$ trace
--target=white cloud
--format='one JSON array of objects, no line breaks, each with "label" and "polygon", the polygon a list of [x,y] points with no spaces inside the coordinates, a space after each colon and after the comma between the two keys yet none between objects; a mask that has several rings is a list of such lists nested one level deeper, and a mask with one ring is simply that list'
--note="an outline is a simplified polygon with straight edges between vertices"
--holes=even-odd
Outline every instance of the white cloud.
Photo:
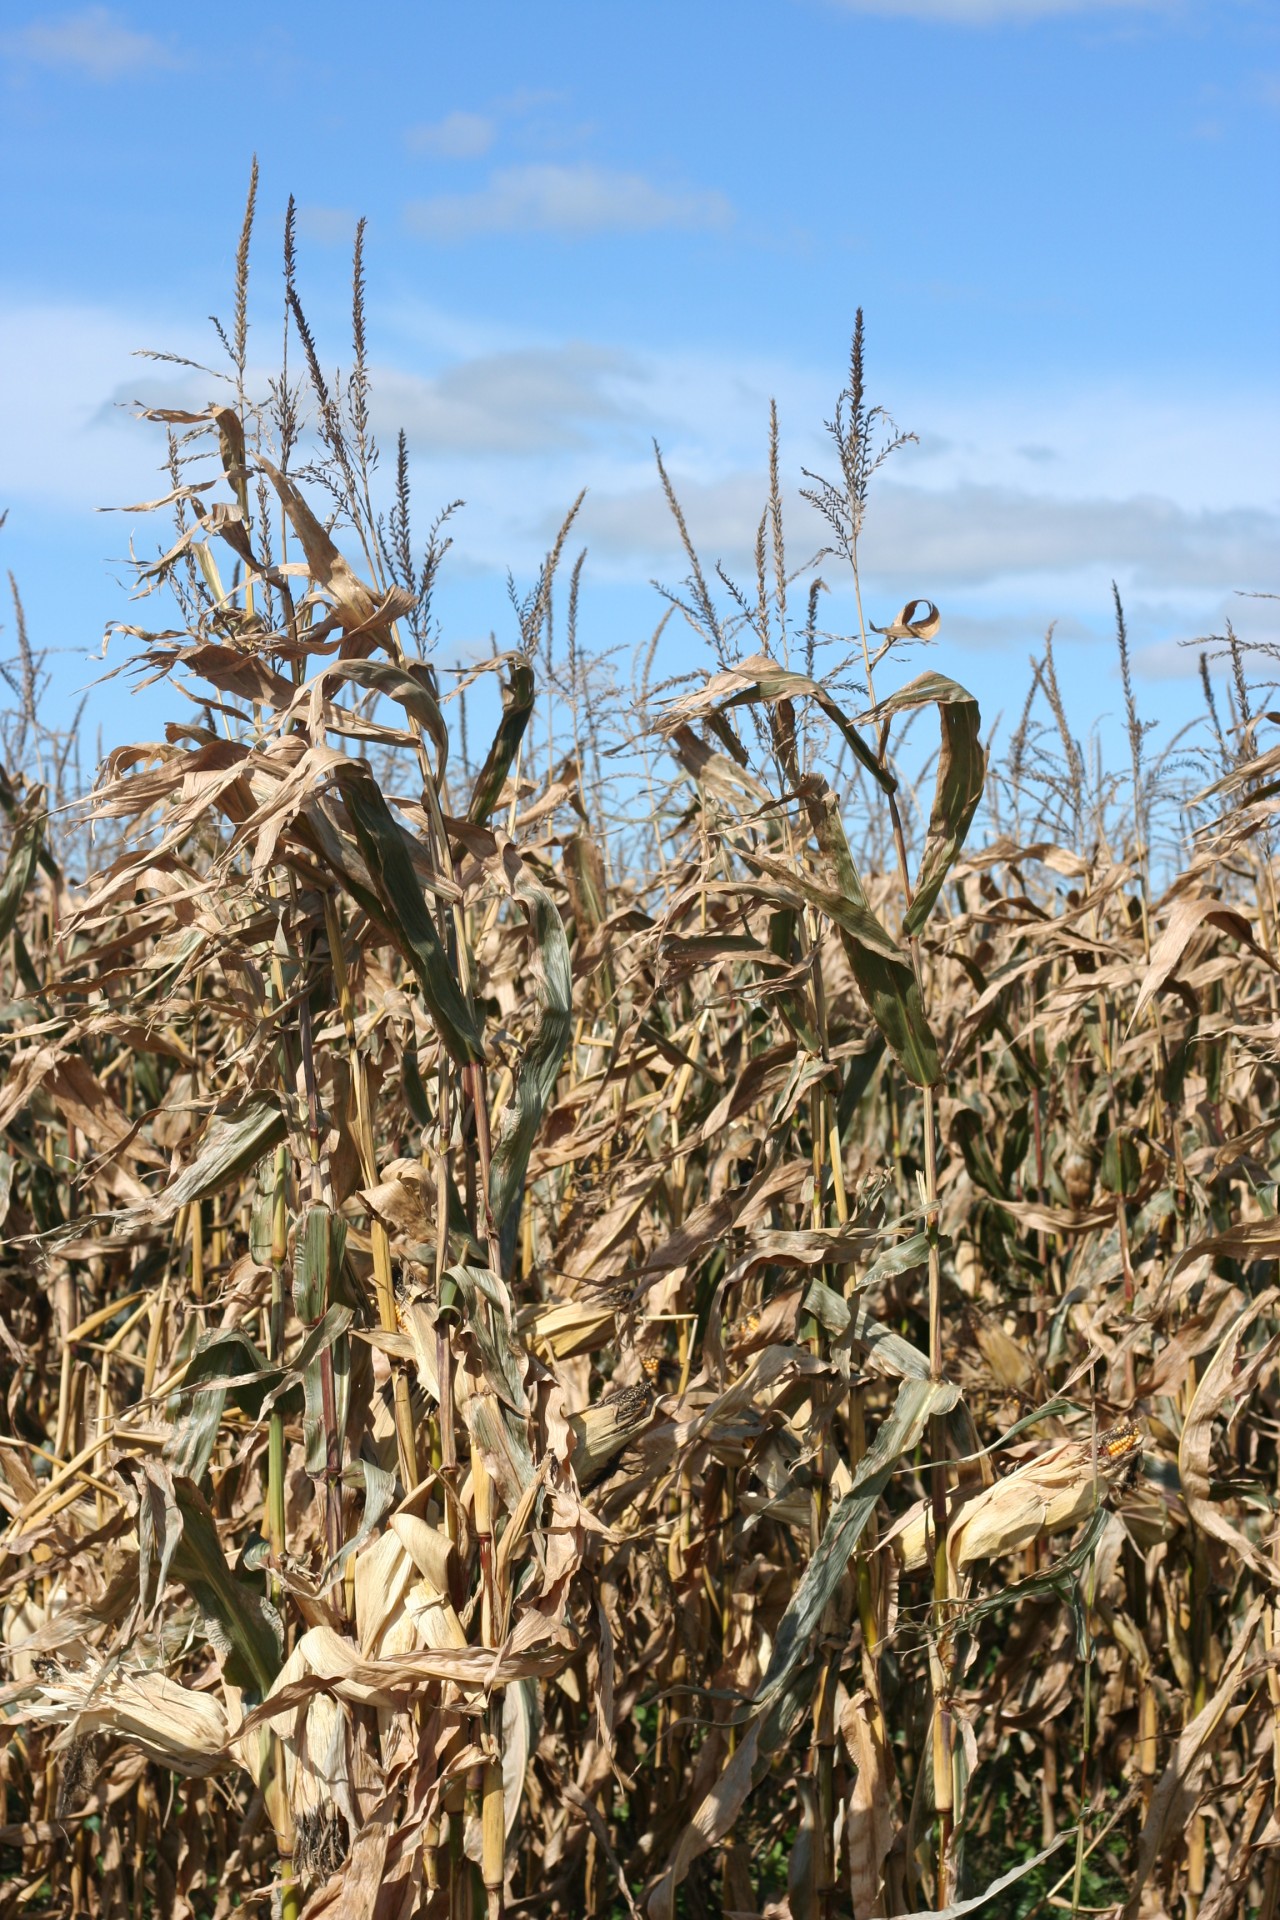
[{"label": "white cloud", "polygon": [[383,440],[402,426],[413,448],[431,453],[500,454],[541,454],[585,445],[587,424],[609,420],[622,438],[636,414],[643,369],[631,356],[572,341],[561,347],[536,347],[482,355],[458,362],[429,379],[382,367],[373,376],[375,423]]},{"label": "white cloud", "polygon": [[450,112],[439,121],[410,128],[405,137],[409,150],[452,159],[476,159],[488,153],[495,141],[497,129],[494,119],[486,115],[459,110]]},{"label": "white cloud", "polygon": [[908,19],[979,27],[1009,23],[1024,23],[1062,15],[1096,12],[1171,10],[1171,0],[832,0],[834,4],[847,11],[866,13],[893,19]]},{"label": "white cloud", "polygon": [[[1139,606],[1136,610],[1139,626],[1162,628],[1167,637],[1136,648],[1133,661],[1139,674],[1150,681],[1198,678],[1200,654],[1207,653],[1214,675],[1223,673],[1224,638],[1228,624],[1245,649],[1247,677],[1255,678],[1255,663],[1249,659],[1249,650],[1254,646],[1280,647],[1280,608],[1275,599],[1248,593],[1234,593],[1198,610],[1200,617],[1190,622],[1181,611],[1162,606],[1148,612]],[[1278,677],[1275,655],[1270,655],[1265,669],[1258,668],[1258,678]]]},{"label": "white cloud", "polygon": [[975,584],[1010,575],[1071,573],[1100,568],[1121,572],[1141,584],[1230,588],[1264,583],[1271,575],[1280,546],[1280,514],[1251,506],[1191,511],[1153,493],[1125,498],[1047,496],[1008,488],[963,485],[942,493],[886,483],[868,514],[868,540],[891,566],[911,555],[927,576]]},{"label": "white cloud", "polygon": [[71,71],[100,82],[108,82],[148,69],[179,67],[182,63],[173,51],[153,35],[132,28],[106,6],[92,5],[59,17],[34,19],[24,26],[0,35],[0,50],[11,57],[50,68]]},{"label": "white cloud", "polygon": [[[886,481],[872,494],[863,541],[864,566],[879,580],[898,579],[929,595],[1026,579],[1118,578],[1139,587],[1221,592],[1267,586],[1274,576],[1280,544],[1280,513],[1250,506],[1192,511],[1153,495],[1116,499],[1041,495],[1008,487],[958,486],[924,489]],[[676,479],[676,488],[703,561],[741,565],[749,554],[763,501],[763,475],[744,471],[709,481]],[[601,552],[668,567],[677,563],[679,542],[657,482],[591,500],[584,518],[585,537]],[[795,497],[788,508],[795,551],[819,545],[823,531],[807,504]]]},{"label": "white cloud", "polygon": [[[95,306],[30,305],[0,311],[0,362],[14,371],[6,393],[5,433],[0,438],[0,501],[34,501],[77,510],[142,498],[166,490],[156,471],[164,446],[104,400],[126,382],[130,399],[152,371],[129,358],[141,342],[171,346],[164,325]],[[206,404],[214,384],[208,381],[196,405]],[[176,383],[164,383],[166,398],[176,393]],[[191,347],[191,336],[184,331],[179,347]]]},{"label": "white cloud", "polygon": [[551,233],[574,237],[607,232],[633,233],[663,229],[705,230],[729,226],[733,209],[723,194],[709,189],[664,189],[638,173],[614,171],[587,164],[538,163],[497,169],[483,188],[469,193],[443,194],[410,203],[405,212],[409,224],[416,232],[437,240],[457,240],[475,235],[512,232]]}]

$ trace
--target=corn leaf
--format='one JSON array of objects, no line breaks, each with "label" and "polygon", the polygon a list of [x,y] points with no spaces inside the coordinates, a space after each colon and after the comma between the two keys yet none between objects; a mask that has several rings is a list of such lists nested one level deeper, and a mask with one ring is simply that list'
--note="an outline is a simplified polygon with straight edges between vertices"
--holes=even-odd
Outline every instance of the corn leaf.
[{"label": "corn leaf", "polygon": [[532,938],[530,979],[539,1009],[539,1023],[525,1051],[493,1150],[489,1190],[494,1221],[501,1233],[518,1208],[533,1143],[553,1092],[572,1029],[572,970],[568,944],[555,903],[508,847],[506,856],[509,874],[515,869],[513,890],[527,910]]},{"label": "corn leaf", "polygon": [[960,1399],[958,1388],[941,1381],[904,1380],[898,1391],[894,1406],[854,1473],[852,1489],[834,1505],[820,1542],[778,1626],[769,1665],[754,1699],[757,1707],[767,1706],[784,1688],[818,1628],[824,1610],[899,1460],[916,1446],[931,1416],[949,1411]]},{"label": "corn leaf", "polygon": [[192,1480],[180,1477],[174,1480],[174,1495],[183,1528],[171,1558],[171,1573],[188,1589],[209,1626],[216,1644],[224,1655],[224,1669],[229,1682],[265,1696],[281,1664],[283,1651],[279,1620],[260,1595],[228,1567],[211,1510]]},{"label": "corn leaf", "polygon": [[981,1913],[999,1895],[1045,1863],[1064,1845],[1075,1837],[1075,1829],[1070,1829],[1058,1834],[1051,1844],[992,1881],[981,1893],[950,1903],[936,1909],[923,1909],[904,1916],[902,1920],[962,1920],[962,1916]]},{"label": "corn leaf", "polygon": [[279,1378],[242,1327],[220,1329],[201,1338],[184,1373],[181,1387],[172,1398],[170,1414],[175,1429],[169,1455],[174,1473],[200,1482],[211,1459],[226,1401],[229,1396],[255,1421],[258,1417],[265,1392]]},{"label": "corn leaf", "polygon": [[930,822],[911,904],[904,918],[904,932],[911,938],[925,925],[948,873],[959,854],[982,797],[987,759],[980,737],[980,710],[974,697],[950,678],[931,672],[922,675],[878,706],[877,717],[936,703],[940,715],[941,741]]},{"label": "corn leaf", "polygon": [[535,683],[532,667],[522,655],[513,655],[509,674],[502,682],[502,717],[485,761],[476,779],[467,813],[468,822],[483,825],[496,805],[533,712]]},{"label": "corn leaf", "polygon": [[[434,674],[427,664],[416,661],[396,662],[372,659],[342,660],[326,667],[316,679],[325,686],[331,681],[350,682],[394,700],[428,732],[436,751],[436,780],[442,782],[448,756],[449,741],[447,728],[437,700]],[[302,704],[305,688],[297,697],[295,705]]]},{"label": "corn leaf", "polygon": [[45,795],[43,787],[36,787],[27,795],[15,817],[13,835],[0,884],[0,941],[4,940],[15,925],[23,900],[30,885],[40,855],[47,816],[44,804]]},{"label": "corn leaf", "polygon": [[460,1066],[483,1059],[483,1043],[471,1011],[463,997],[425,901],[397,823],[367,767],[353,763],[342,774],[339,781],[360,850],[376,886],[381,917],[414,967],[424,998],[446,1049]]},{"label": "corn leaf", "polygon": [[714,677],[700,690],[670,703],[660,721],[661,731],[670,735],[694,717],[710,718],[742,704],[770,704],[783,699],[811,697],[849,746],[861,766],[886,794],[896,791],[897,782],[872,751],[856,727],[819,682],[784,668],[767,654],[755,654]]},{"label": "corn leaf", "polygon": [[743,858],[824,912],[838,929],[854,978],[880,1032],[915,1084],[924,1086],[936,1085],[941,1077],[941,1063],[910,958],[886,930],[871,909],[853,863],[833,794],[828,792],[811,800],[810,810],[820,844],[833,864],[838,890],[826,887],[770,856],[743,849]]},{"label": "corn leaf", "polygon": [[184,1207],[222,1191],[286,1137],[286,1123],[275,1094],[259,1093],[237,1106],[214,1114],[193,1161],[162,1192],[113,1216],[117,1225],[125,1230],[170,1221]]}]

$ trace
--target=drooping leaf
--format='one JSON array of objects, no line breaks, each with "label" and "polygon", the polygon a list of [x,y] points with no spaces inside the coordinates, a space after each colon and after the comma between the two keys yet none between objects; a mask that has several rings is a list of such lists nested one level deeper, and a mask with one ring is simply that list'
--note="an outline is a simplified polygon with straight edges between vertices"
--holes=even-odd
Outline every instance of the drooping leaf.
[{"label": "drooping leaf", "polygon": [[350,1557],[362,1547],[390,1512],[396,1493],[396,1476],[372,1461],[361,1458],[354,1461],[343,1471],[343,1487],[363,1494],[364,1500],[360,1524],[357,1530],[343,1545],[333,1565],[328,1571],[331,1577],[341,1575]]},{"label": "drooping leaf", "polygon": [[1052,1843],[1030,1858],[1025,1859],[990,1883],[981,1893],[947,1904],[937,1909],[923,1909],[904,1916],[904,1920],[962,1920],[962,1916],[981,1913],[1000,1894],[1039,1867],[1064,1845],[1075,1837],[1075,1829],[1070,1829],[1059,1834]]},{"label": "drooping leaf", "polygon": [[872,751],[856,727],[823,686],[812,679],[786,669],[767,654],[755,654],[711,678],[704,687],[669,704],[658,723],[664,735],[671,735],[694,718],[710,718],[742,704],[769,703],[809,696],[849,745],[860,765],[886,794],[896,791],[897,782]]},{"label": "drooping leaf", "polygon": [[501,1233],[519,1203],[533,1143],[552,1095],[572,1029],[572,971],[568,943],[554,901],[509,847],[504,854],[514,894],[526,907],[532,936],[529,977],[539,1008],[539,1023],[526,1048],[493,1150],[490,1174],[490,1203],[495,1223]]},{"label": "drooping leaf", "polygon": [[41,850],[47,817],[44,787],[35,787],[25,798],[15,817],[13,834],[0,883],[0,941],[4,940],[15,925],[24,898],[32,880]]},{"label": "drooping leaf", "polygon": [[980,736],[980,712],[976,699],[950,678],[929,671],[877,706],[877,717],[936,703],[939,712],[941,737],[933,803],[924,851],[915,881],[912,902],[904,918],[904,933],[910,938],[922,929],[966,837],[982,797],[987,760]]},{"label": "drooping leaf", "polygon": [[359,846],[377,888],[379,916],[410,960],[444,1046],[458,1064],[464,1066],[483,1059],[483,1044],[472,1014],[462,994],[428,908],[394,816],[367,766],[351,762],[338,779]]},{"label": "drooping leaf", "polygon": [[173,1397],[170,1415],[175,1427],[170,1456],[173,1472],[199,1483],[211,1459],[228,1395],[253,1419],[257,1419],[265,1392],[279,1377],[241,1326],[217,1330],[201,1338],[183,1374],[182,1384]]},{"label": "drooping leaf", "polygon": [[310,687],[300,689],[294,700],[294,707],[305,705],[313,688],[326,688],[331,681],[345,681],[379,693],[395,701],[426,730],[436,751],[436,777],[438,783],[443,780],[449,749],[448,731],[437,700],[434,674],[426,663],[408,660],[402,663],[378,659],[341,660],[324,667]]},{"label": "drooping leaf", "polygon": [[285,1137],[287,1129],[277,1096],[258,1092],[240,1105],[222,1110],[212,1117],[193,1160],[165,1189],[145,1201],[124,1209],[113,1217],[117,1227],[126,1231],[172,1220],[184,1206],[193,1205],[229,1186]]},{"label": "drooping leaf", "polygon": [[501,684],[502,717],[485,761],[476,779],[466,818],[474,824],[484,824],[497,803],[532,715],[534,703],[535,681],[532,666],[523,655],[512,655],[509,672]]},{"label": "drooping leaf", "polygon": [[174,1494],[183,1529],[171,1560],[171,1575],[187,1587],[212,1631],[218,1636],[228,1681],[265,1696],[280,1667],[283,1650],[279,1619],[250,1584],[235,1574],[227,1564],[211,1510],[192,1480],[181,1477],[174,1479]]},{"label": "drooping leaf", "polygon": [[834,1505],[820,1542],[778,1626],[768,1667],[754,1698],[757,1707],[765,1706],[781,1693],[806,1648],[888,1481],[903,1455],[915,1448],[931,1416],[947,1412],[959,1402],[959,1390],[946,1382],[908,1379],[900,1385],[893,1408],[854,1472],[852,1489]]},{"label": "drooping leaf", "polygon": [[838,930],[854,977],[880,1032],[914,1083],[924,1086],[936,1085],[942,1074],[936,1041],[925,1015],[920,990],[910,958],[886,930],[871,909],[853,863],[834,795],[828,791],[809,797],[810,811],[819,843],[832,863],[838,890],[826,887],[772,857],[744,849],[743,857],[828,915]]},{"label": "drooping leaf", "polygon": [[[282,1383],[285,1387],[300,1376],[304,1390],[303,1433],[307,1472],[316,1478],[328,1469],[331,1436],[340,1453],[348,1421],[350,1389],[349,1345],[346,1336],[353,1317],[351,1308],[334,1303],[309,1330]],[[325,1360],[329,1366],[333,1395],[332,1409],[326,1407],[324,1381]]]}]

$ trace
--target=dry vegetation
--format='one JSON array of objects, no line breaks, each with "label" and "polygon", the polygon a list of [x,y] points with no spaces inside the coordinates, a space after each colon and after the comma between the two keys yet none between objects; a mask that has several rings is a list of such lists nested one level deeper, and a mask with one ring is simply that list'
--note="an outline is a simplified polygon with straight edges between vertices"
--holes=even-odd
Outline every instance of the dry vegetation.
[{"label": "dry vegetation", "polygon": [[[190,691],[161,742],[112,752],[81,815],[50,806],[75,782],[28,694],[40,672],[22,635],[1,797],[9,825],[0,889],[0,1345],[5,1713],[0,1901],[6,1914],[390,1916],[765,1914],[803,1920],[932,1910],[1274,1916],[1277,1904],[1276,1427],[1277,771],[1236,649],[1230,714],[1209,713],[1207,758],[1153,759],[1124,673],[1132,763],[1112,782],[1074,740],[1046,645],[1002,767],[989,766],[975,701],[937,671],[908,678],[900,656],[938,628],[927,602],[842,644],[819,631],[820,586],[785,559],[776,452],[749,590],[690,563],[667,617],[695,633],[707,670],[664,689],[644,648],[631,698],[579,641],[568,527],[515,616],[517,645],[476,671],[501,689],[501,719],[483,762],[470,765],[430,607],[445,532],[413,544],[403,448],[388,520],[377,517],[359,256],[352,376],[324,377],[296,293],[289,223],[287,363],[262,406],[246,395],[249,218],[215,405],[168,415],[171,540],[139,573],[138,658]],[[863,397],[860,325],[829,483],[809,485],[856,584],[867,492],[895,434]],[[921,802],[901,766],[911,721],[939,731]],[[563,639],[552,616],[556,574],[571,574]]]}]

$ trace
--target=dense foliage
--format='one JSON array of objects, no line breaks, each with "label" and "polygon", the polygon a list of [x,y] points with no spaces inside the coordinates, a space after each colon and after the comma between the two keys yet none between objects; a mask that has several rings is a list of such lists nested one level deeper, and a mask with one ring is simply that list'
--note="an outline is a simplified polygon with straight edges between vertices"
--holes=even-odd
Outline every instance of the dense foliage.
[{"label": "dense foliage", "polygon": [[[809,487],[858,586],[859,631],[843,647],[817,631],[818,585],[786,562],[776,439],[751,591],[709,579],[687,538],[690,580],[669,602],[706,666],[662,688],[643,649],[631,700],[578,640],[576,568],[558,654],[552,603],[571,520],[516,617],[516,646],[473,670],[501,691],[488,755],[472,765],[451,725],[431,599],[446,537],[413,547],[405,450],[386,521],[378,516],[358,254],[352,378],[327,381],[296,295],[290,222],[286,290],[311,410],[286,366],[261,407],[246,396],[247,220],[221,402],[166,414],[174,537],[138,580],[177,621],[132,629],[141,663],[191,694],[160,741],[111,753],[81,815],[50,811],[33,705],[9,727],[0,912],[0,1486],[7,1729],[0,1852],[6,1913],[220,1915],[269,1895],[285,1915],[898,1915],[991,1892],[984,1913],[1275,1914],[1277,1897],[1276,1436],[1276,749],[1264,746],[1239,650],[1227,720],[1211,708],[1208,762],[1152,760],[1128,679],[1131,767],[1095,781],[1066,720],[1048,643],[1003,767],[989,768],[976,702],[944,673],[898,670],[946,625],[921,601],[878,630],[862,624],[859,547],[870,485],[897,435],[864,399],[861,321],[834,431],[839,479]],[[938,730],[920,801],[899,756],[911,720]]]}]

